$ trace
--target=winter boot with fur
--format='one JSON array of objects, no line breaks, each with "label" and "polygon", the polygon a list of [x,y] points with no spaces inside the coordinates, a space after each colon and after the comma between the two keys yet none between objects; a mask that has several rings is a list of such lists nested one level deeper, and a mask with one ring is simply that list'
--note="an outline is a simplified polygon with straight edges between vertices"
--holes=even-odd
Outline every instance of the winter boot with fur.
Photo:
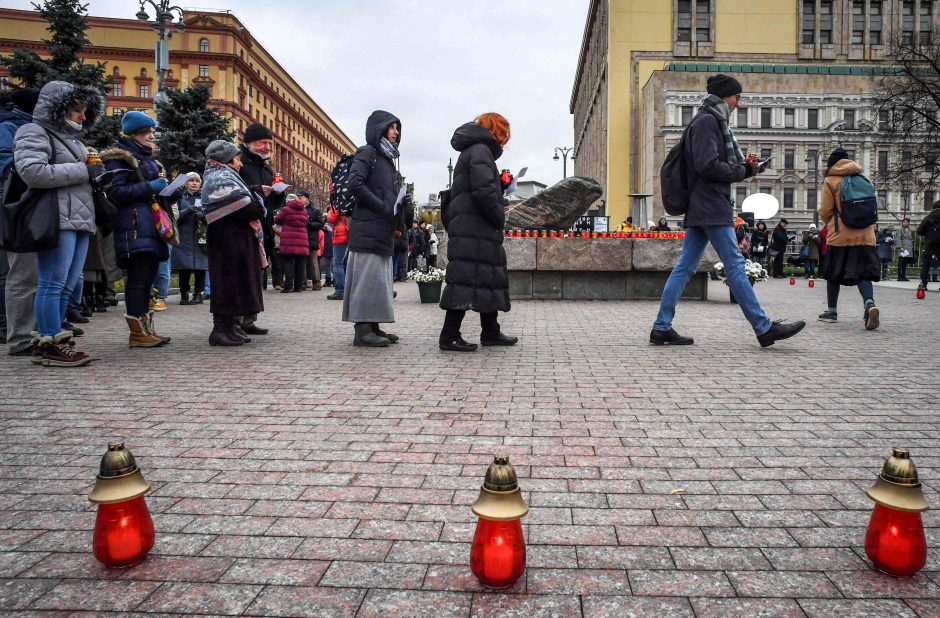
[{"label": "winter boot with fur", "polygon": [[76,351],[71,345],[72,334],[67,331],[62,331],[56,335],[40,337],[34,347],[32,364],[48,367],[78,367],[86,365],[93,360],[89,355]]},{"label": "winter boot with fur", "polygon": [[129,347],[153,348],[161,345],[162,341],[161,339],[151,334],[145,324],[149,317],[145,314],[139,318],[128,315],[124,315],[130,331],[129,340]]},{"label": "winter boot with fur", "polygon": [[389,339],[378,335],[373,332],[372,323],[355,323],[355,333],[353,345],[359,347],[387,347],[390,343]]},{"label": "winter boot with fur", "polygon": [[155,330],[153,321],[154,315],[154,311],[150,311],[146,316],[146,321],[145,325],[148,331],[152,336],[156,337],[161,340],[162,344],[166,344],[171,341],[171,337],[158,335]]},{"label": "winter boot with fur", "polygon": [[221,346],[230,347],[243,345],[243,341],[232,332],[232,317],[213,314],[213,329],[209,337],[209,342],[211,346]]}]

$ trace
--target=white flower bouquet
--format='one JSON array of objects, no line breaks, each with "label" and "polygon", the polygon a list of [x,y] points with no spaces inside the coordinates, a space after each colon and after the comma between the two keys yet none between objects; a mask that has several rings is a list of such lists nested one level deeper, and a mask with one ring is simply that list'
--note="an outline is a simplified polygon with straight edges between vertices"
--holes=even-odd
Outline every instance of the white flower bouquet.
[{"label": "white flower bouquet", "polygon": [[443,282],[445,280],[446,270],[438,268],[429,268],[426,272],[419,269],[412,270],[407,274],[408,278],[417,282],[420,283]]},{"label": "white flower bouquet", "polygon": [[[753,285],[768,278],[768,273],[764,267],[760,264],[746,259],[744,266],[749,282]],[[727,284],[727,275],[723,262],[719,262],[714,265],[714,270],[719,279],[723,281]]]}]

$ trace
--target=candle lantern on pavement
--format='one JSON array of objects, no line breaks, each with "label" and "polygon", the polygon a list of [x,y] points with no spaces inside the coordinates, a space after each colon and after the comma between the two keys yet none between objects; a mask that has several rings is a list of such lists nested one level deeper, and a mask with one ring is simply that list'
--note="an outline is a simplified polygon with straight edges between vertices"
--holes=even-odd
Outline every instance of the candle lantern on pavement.
[{"label": "candle lantern on pavement", "polygon": [[95,486],[89,497],[90,502],[99,504],[94,532],[93,549],[96,558],[110,568],[125,568],[141,563],[154,544],[155,536],[153,523],[143,495],[151,489],[151,483],[145,480],[131,452],[126,449],[122,441],[108,444],[108,450],[102,458]]},{"label": "candle lantern on pavement", "polygon": [[926,295],[925,292],[925,288],[924,284],[920,284],[917,289],[916,294],[916,298],[920,300],[924,299]]},{"label": "candle lantern on pavement", "polygon": [[906,577],[913,575],[926,564],[926,544],[921,512],[928,509],[914,463],[905,449],[893,449],[893,455],[886,460],[878,479],[866,494],[876,502],[865,537],[865,552],[878,570],[893,576]]},{"label": "candle lantern on pavement", "polygon": [[496,456],[486,472],[485,479],[478,498],[471,508],[479,518],[471,549],[471,570],[483,585],[492,588],[507,588],[512,586],[525,571],[525,546],[521,521],[528,511],[528,506],[522,498],[515,471],[507,457]]}]

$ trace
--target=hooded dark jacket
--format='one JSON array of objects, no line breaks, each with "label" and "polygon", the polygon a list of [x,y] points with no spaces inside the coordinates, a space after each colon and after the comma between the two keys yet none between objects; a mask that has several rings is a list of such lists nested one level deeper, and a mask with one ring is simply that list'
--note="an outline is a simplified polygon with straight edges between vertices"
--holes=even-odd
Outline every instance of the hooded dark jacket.
[{"label": "hooded dark jacket", "polygon": [[348,238],[348,251],[370,253],[387,256],[393,256],[393,243],[396,226],[394,206],[399,190],[398,175],[393,161],[382,154],[379,145],[391,125],[397,123],[401,127],[400,120],[389,112],[375,111],[369,117],[366,128],[366,145],[358,148],[350,171],[349,188],[356,198],[356,206],[350,219]]},{"label": "hooded dark jacket", "polygon": [[[940,202],[936,202],[931,210],[918,226],[916,233],[921,236],[926,237],[930,229],[940,224]],[[924,248],[928,255],[940,255],[940,244],[933,244],[926,240]]]},{"label": "hooded dark jacket", "polygon": [[[208,270],[208,252],[207,243],[199,243],[200,218],[204,223],[204,215],[201,208],[201,192],[191,193],[188,188],[183,191],[179,201],[179,215],[177,220],[180,244],[172,250],[172,268],[178,270]],[[197,201],[200,201],[200,207],[196,206]]]},{"label": "hooded dark jacket", "polygon": [[155,198],[150,182],[158,177],[161,167],[152,157],[152,149],[127,136],[121,136],[113,147],[101,152],[101,158],[107,170],[117,170],[107,193],[109,198],[117,208],[118,213],[113,224],[113,236],[118,264],[124,267],[132,256],[143,254],[153,254],[160,262],[170,257],[167,245],[154,226],[151,211]]},{"label": "hooded dark jacket", "polygon": [[688,128],[685,150],[688,184],[690,188],[688,210],[685,221],[686,227],[703,226],[732,226],[734,219],[733,206],[731,200],[731,184],[742,181],[745,177],[746,169],[744,165],[728,161],[721,129],[717,119],[710,113],[704,112],[697,115]]},{"label": "hooded dark jacket", "polygon": [[448,310],[471,310],[484,313],[510,310],[506,254],[502,245],[506,202],[503,198],[499,171],[495,163],[502,153],[502,147],[487,129],[475,123],[467,123],[457,129],[451,141],[453,148],[461,153],[455,167],[447,218],[444,224],[448,233],[446,286],[440,303],[441,308]]},{"label": "hooded dark jacket", "polygon": [[324,229],[325,218],[321,211],[310,201],[305,208],[308,219],[306,226],[308,237],[308,247],[311,252],[317,252],[319,245],[319,232]]},{"label": "hooded dark jacket", "polygon": [[261,186],[272,186],[274,174],[269,165],[267,160],[252,152],[244,143],[241,147],[241,156],[242,166],[238,173],[250,190],[262,198],[262,203],[268,213],[261,219],[264,235],[265,249],[270,256],[273,252],[273,224],[275,212],[282,208],[286,202],[286,194],[272,192],[265,198]]},{"label": "hooded dark jacket", "polygon": [[31,115],[21,110],[17,109],[10,110],[0,109],[0,179],[5,178],[13,163],[14,155],[13,151],[14,137],[17,130],[22,126],[32,121]]}]

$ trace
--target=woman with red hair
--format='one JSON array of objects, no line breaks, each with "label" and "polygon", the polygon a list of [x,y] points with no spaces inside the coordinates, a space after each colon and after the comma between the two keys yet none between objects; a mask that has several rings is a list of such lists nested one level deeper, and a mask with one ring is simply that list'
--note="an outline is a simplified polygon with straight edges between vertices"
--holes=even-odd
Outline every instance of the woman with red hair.
[{"label": "woman with red hair", "polygon": [[496,164],[511,136],[509,122],[497,113],[486,113],[458,128],[451,141],[453,148],[461,153],[455,167],[450,200],[443,222],[448,235],[446,284],[439,307],[447,311],[438,346],[447,351],[472,352],[478,347],[462,339],[460,331],[461,324],[467,310],[479,311],[481,319],[481,344],[485,346],[512,346],[519,340],[502,334],[497,319],[498,311],[510,311],[507,263],[503,244],[506,201],[503,197],[504,188]]}]

